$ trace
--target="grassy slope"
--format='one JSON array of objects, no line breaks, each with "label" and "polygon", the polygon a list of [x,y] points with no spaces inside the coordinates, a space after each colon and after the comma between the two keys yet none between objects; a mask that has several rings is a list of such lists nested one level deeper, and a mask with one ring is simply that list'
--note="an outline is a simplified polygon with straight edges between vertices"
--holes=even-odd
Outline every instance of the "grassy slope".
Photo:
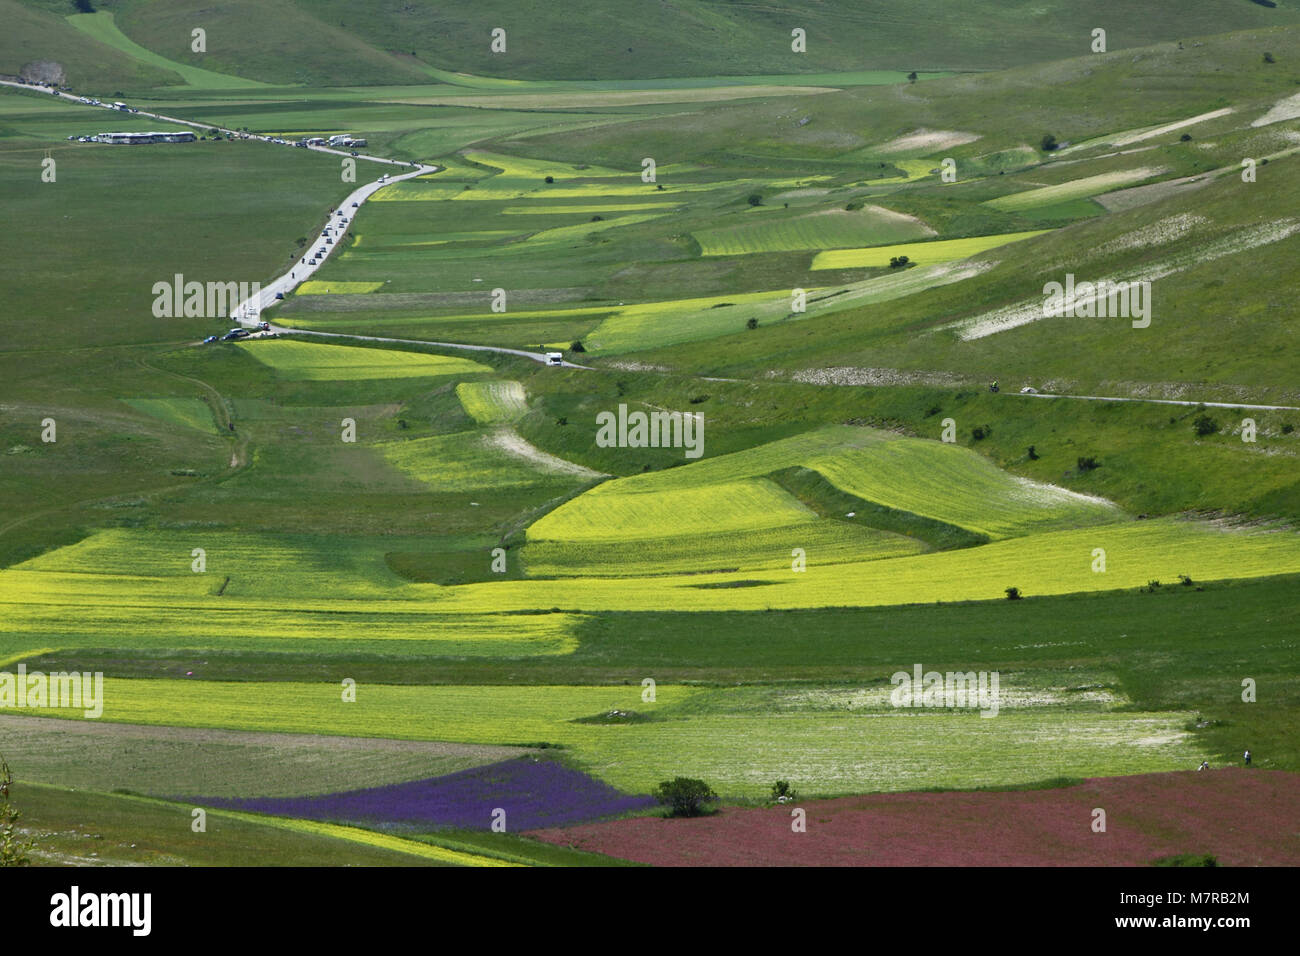
[{"label": "grassy slope", "polygon": [[[237,0],[214,6],[201,0],[154,2],[147,0],[127,0],[118,16],[118,26],[135,42],[177,62],[278,84],[299,84],[309,86],[386,85],[427,81],[427,75],[415,65],[367,42],[355,29],[356,23],[340,26],[319,20],[319,4],[298,4],[289,0]],[[198,25],[207,31],[207,52],[191,52],[191,30]],[[356,21],[366,15],[359,12]]]},{"label": "grassy slope", "polygon": [[[432,66],[492,76],[561,78],[786,73],[870,69],[920,70],[996,68],[1087,51],[1093,26],[1106,25],[1112,50],[1140,45],[1163,39],[1296,21],[1296,10],[1266,10],[1245,3],[1189,10],[1175,0],[1156,0],[1137,8],[1121,0],[1099,0],[1085,11],[1066,1],[951,3],[923,0],[902,9],[883,0],[837,3],[795,2],[779,9],[684,0],[648,13],[629,0],[612,3],[589,0],[568,8],[562,17],[544,3],[488,0],[463,8],[374,0],[364,3],[328,0],[301,4],[325,22],[343,24],[380,48],[414,52]],[[489,49],[490,29],[507,29],[507,53],[493,55]],[[808,31],[808,53],[791,53],[791,30],[798,26]]]},{"label": "grassy slope", "polygon": [[134,89],[182,83],[177,74],[137,60],[78,31],[63,18],[73,12],[71,3],[63,5],[58,12],[15,0],[0,0],[0,21],[5,25],[0,40],[0,73],[17,74],[25,64],[40,60],[54,60],[64,67],[68,84],[79,91],[106,93],[121,89]]},{"label": "grassy slope", "polygon": [[[1175,38],[1296,22],[1297,13],[1285,6],[1269,10],[1245,2],[1188,10],[1176,0],[1152,0],[1138,9],[1123,0],[1099,0],[1084,12],[1066,0],[1008,3],[986,1],[954,7],[939,0],[923,0],[902,11],[884,1],[824,4],[804,0],[779,13],[747,6],[685,0],[648,17],[628,0],[612,3],[587,2],[563,17],[544,5],[491,0],[464,8],[383,0],[310,2],[237,0],[214,8],[195,0],[107,0],[98,7],[114,14],[124,34],[160,56],[195,67],[278,84],[333,85],[401,84],[442,77],[461,82],[452,70],[497,77],[555,79],[787,74],[872,70],[987,70],[1087,53],[1093,27],[1105,26],[1111,51]],[[50,0],[24,0],[26,19],[43,18],[45,55],[91,66],[92,59],[68,30],[53,26],[53,18],[72,10]],[[208,32],[208,51],[200,55],[190,51],[190,32],[197,24]],[[490,31],[498,26],[507,30],[507,53],[494,55],[489,49]],[[795,26],[808,31],[808,53],[792,53],[790,33]],[[113,73],[86,72],[88,81],[108,80]]]}]

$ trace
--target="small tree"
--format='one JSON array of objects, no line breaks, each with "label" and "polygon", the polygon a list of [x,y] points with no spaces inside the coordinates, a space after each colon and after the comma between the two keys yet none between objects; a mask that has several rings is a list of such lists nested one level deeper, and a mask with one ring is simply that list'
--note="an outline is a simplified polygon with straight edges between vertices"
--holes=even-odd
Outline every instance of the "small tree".
[{"label": "small tree", "polygon": [[704,781],[693,778],[677,777],[672,780],[661,782],[656,789],[655,796],[659,803],[669,806],[669,817],[696,817],[706,813],[706,804],[717,800],[717,795]]},{"label": "small tree", "polygon": [[1217,433],[1219,429],[1218,423],[1208,415],[1202,414],[1195,419],[1193,423],[1195,433],[1199,436],[1206,436]]},{"label": "small tree", "polygon": [[747,196],[747,201],[750,206],[762,206],[762,196],[758,193],[754,193]]},{"label": "small tree", "polygon": [[1043,152],[1053,151],[1058,148],[1058,142],[1056,137],[1052,134],[1046,134],[1042,139],[1041,144],[1041,148]]},{"label": "small tree", "polygon": [[1023,595],[1018,587],[1007,587],[1005,590],[1007,600],[1018,600],[1022,599]]},{"label": "small tree", "polygon": [[1077,457],[1077,467],[1080,472],[1085,472],[1093,470],[1101,466],[1095,457]]},{"label": "small tree", "polygon": [[911,83],[915,83],[918,78],[917,71],[913,71],[908,74],[907,78]]},{"label": "small tree", "polygon": [[758,329],[758,321],[756,317],[752,317],[747,320],[746,324],[746,328],[750,330]]},{"label": "small tree", "polygon": [[797,800],[797,792],[788,781],[782,780],[777,780],[773,785],[771,789],[771,797],[773,801],[780,802],[788,802]]},{"label": "small tree", "polygon": [[546,175],[544,181],[548,184],[554,184],[554,177],[550,175]]},{"label": "small tree", "polygon": [[1269,64],[1273,64],[1276,62],[1271,52],[1265,52],[1263,55],[1263,62]]},{"label": "small tree", "polygon": [[572,343],[570,348],[571,352],[578,353],[585,353],[585,348],[580,340],[577,340]]},{"label": "small tree", "polygon": [[10,804],[10,793],[13,781],[11,771],[3,756],[0,756],[0,867],[17,867],[30,865],[29,851],[34,847],[34,841],[24,840],[20,837],[17,824],[22,814]]}]

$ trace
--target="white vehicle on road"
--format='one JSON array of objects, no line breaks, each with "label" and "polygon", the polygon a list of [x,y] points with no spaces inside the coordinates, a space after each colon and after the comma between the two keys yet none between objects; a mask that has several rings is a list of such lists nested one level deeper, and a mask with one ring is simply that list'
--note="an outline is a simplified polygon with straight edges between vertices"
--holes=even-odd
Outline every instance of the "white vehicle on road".
[{"label": "white vehicle on road", "polygon": [[545,352],[546,365],[558,367],[563,365],[563,356],[562,352]]}]

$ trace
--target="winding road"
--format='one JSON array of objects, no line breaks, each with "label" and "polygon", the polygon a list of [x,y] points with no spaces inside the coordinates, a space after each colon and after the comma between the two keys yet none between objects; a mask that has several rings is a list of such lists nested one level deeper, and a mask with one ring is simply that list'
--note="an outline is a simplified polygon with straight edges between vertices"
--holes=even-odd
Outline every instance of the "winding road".
[{"label": "winding road", "polygon": [[[277,293],[288,294],[313,275],[339,245],[325,240],[338,238],[325,232],[342,232],[354,219],[353,203],[357,210],[380,189],[393,183],[436,172],[441,168],[435,165],[420,165],[409,171],[363,184],[344,199],[337,210],[331,210],[331,220],[312,245],[305,247],[308,255],[283,274],[261,289],[259,294],[242,302],[231,312],[230,319],[250,328],[262,322],[261,312],[275,305]],[[270,325],[272,334],[349,339],[383,343],[420,345],[461,350],[489,352],[526,358],[546,365],[545,353],[514,348],[312,331]],[[1026,398],[1142,403],[1256,410],[1300,410],[1299,406],[1041,393],[1006,393]],[[204,131],[214,129],[237,138],[301,148],[290,142],[278,142],[275,138],[141,110],[124,115],[147,117]],[[0,85],[31,91],[43,92],[77,105],[83,105],[79,96],[49,87],[0,79]],[[411,163],[365,154],[357,154],[352,158],[409,169]],[[326,146],[306,146],[310,150],[348,157],[353,156],[352,152]],[[593,368],[564,360],[561,367],[588,370]],[[122,112],[109,104],[100,105],[114,114]],[[740,381],[735,379],[705,378],[710,381]],[[312,257],[311,252],[324,249],[324,255]],[[315,265],[308,264],[313,257],[317,260]]]}]

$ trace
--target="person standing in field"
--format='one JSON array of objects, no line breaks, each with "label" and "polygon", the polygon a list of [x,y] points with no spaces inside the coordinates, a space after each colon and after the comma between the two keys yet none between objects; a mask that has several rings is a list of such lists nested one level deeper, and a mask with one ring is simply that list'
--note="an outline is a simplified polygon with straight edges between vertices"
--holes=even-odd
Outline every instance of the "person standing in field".
[{"label": "person standing in field", "polygon": [[1244,753],[1243,757],[1245,766],[1251,766],[1251,753],[1248,748]]},{"label": "person standing in field", "polygon": [[1203,760],[1201,764],[1197,767],[1198,772],[1201,771],[1210,769],[1209,765],[1207,760]]}]

